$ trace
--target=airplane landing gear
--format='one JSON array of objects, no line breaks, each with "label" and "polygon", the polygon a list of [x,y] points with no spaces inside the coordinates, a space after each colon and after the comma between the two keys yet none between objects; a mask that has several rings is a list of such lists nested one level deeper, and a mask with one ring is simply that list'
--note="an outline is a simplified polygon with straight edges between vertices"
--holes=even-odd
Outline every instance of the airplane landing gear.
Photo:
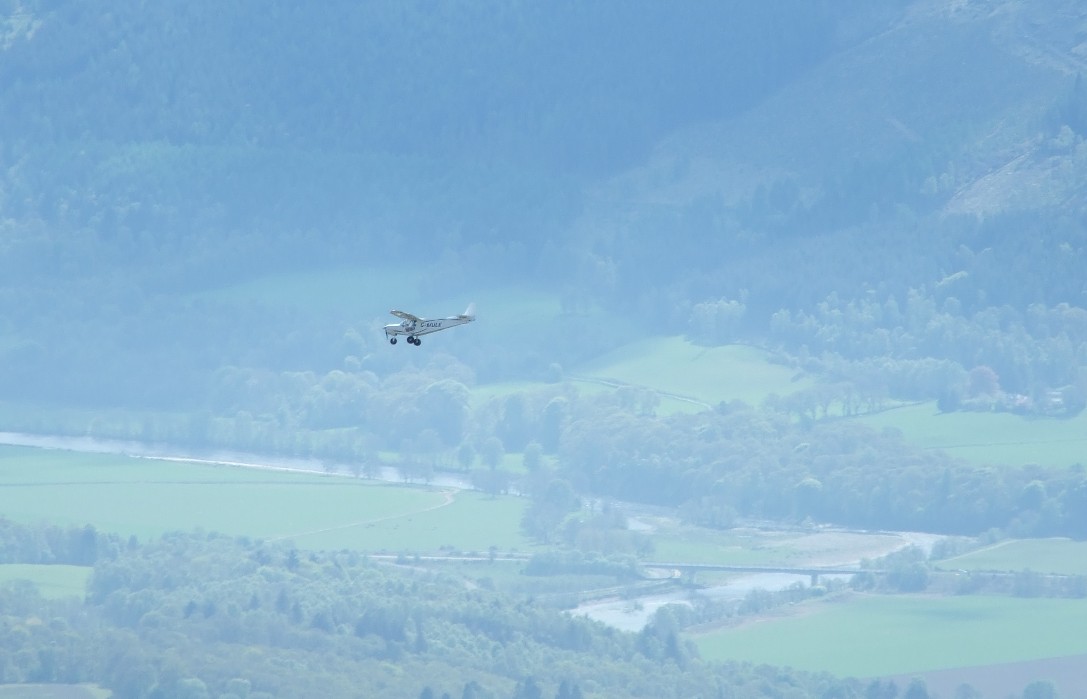
[{"label": "airplane landing gear", "polygon": [[410,336],[407,339],[408,343],[418,346],[422,343],[418,337]]},{"label": "airplane landing gear", "polygon": [[397,344],[397,338],[395,337],[391,337],[389,340],[390,344],[394,345]]}]

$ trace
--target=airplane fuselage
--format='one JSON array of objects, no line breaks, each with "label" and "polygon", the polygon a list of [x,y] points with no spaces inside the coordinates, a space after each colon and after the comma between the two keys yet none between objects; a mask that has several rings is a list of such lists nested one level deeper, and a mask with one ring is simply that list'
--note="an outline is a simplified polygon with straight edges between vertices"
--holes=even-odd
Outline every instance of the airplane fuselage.
[{"label": "airplane fuselage", "polygon": [[442,319],[415,321],[404,320],[400,323],[390,324],[385,326],[386,335],[423,335],[470,322],[472,318],[451,317]]},{"label": "airplane fuselage", "polygon": [[474,305],[470,305],[464,314],[436,319],[428,319],[420,318],[398,311],[393,311],[394,315],[403,318],[402,322],[384,325],[385,333],[391,344],[396,344],[396,338],[400,335],[406,335],[409,343],[417,345],[419,336],[428,334],[471,322],[475,320]]}]

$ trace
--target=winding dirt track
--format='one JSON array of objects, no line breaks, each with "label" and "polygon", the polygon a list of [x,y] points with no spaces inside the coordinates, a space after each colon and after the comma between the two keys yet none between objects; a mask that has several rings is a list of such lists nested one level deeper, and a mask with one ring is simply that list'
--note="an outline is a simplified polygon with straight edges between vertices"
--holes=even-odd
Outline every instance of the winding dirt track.
[{"label": "winding dirt track", "polygon": [[411,516],[436,510],[451,505],[455,500],[456,490],[442,490],[443,501],[439,504],[428,507],[376,518],[356,521],[334,526],[286,534],[269,538],[268,541],[279,541],[299,537],[348,529],[360,526],[364,526]]}]

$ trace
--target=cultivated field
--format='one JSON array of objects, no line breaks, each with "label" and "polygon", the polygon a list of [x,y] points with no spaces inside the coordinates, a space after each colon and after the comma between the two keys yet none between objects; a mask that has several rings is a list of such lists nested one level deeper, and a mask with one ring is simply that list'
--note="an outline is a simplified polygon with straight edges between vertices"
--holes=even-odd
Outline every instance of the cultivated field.
[{"label": "cultivated field", "polygon": [[810,379],[799,376],[797,370],[770,362],[767,352],[750,346],[738,345],[707,347],[694,344],[683,338],[674,336],[651,338],[635,342],[608,353],[572,372],[578,377],[611,380],[621,383],[646,387],[668,394],[690,398],[712,406],[722,401],[741,400],[757,406],[770,394],[787,395],[810,385]]},{"label": "cultivated field", "polygon": [[1072,418],[1025,417],[1009,413],[957,412],[940,414],[933,401],[894,409],[877,414],[859,417],[859,421],[878,429],[890,427],[900,430],[908,441],[923,448],[940,449],[953,456],[980,464],[1003,464],[1016,466],[1031,464],[1064,468],[1087,460],[1087,410]]},{"label": "cultivated field", "polygon": [[654,545],[653,560],[663,562],[678,562],[744,566],[821,566],[854,565],[863,559],[883,556],[910,543],[903,537],[895,534],[859,533],[829,530],[823,531],[772,531],[741,528],[721,531],[663,521],[655,527],[652,536]]},{"label": "cultivated field", "polygon": [[945,570],[993,571],[1019,571],[1028,570],[1040,573],[1087,576],[1087,542],[1058,538],[1044,539],[1008,540],[959,556],[939,561],[938,568]]},{"label": "cultivated field", "polygon": [[[509,497],[492,498],[479,492],[446,490],[438,493],[442,502],[414,509],[410,508],[376,519],[350,519],[334,526],[297,530],[285,536],[301,547],[315,549],[352,549],[373,552],[437,552],[441,550],[486,554],[492,546],[500,552],[532,553],[537,547],[520,533],[520,519],[526,503],[520,499]],[[377,489],[404,490],[395,486],[371,486],[371,497],[385,498]]]},{"label": "cultivated field", "polygon": [[42,596],[48,598],[59,598],[73,596],[82,597],[91,571],[91,567],[64,565],[2,564],[0,568],[0,585],[16,581],[25,581],[34,585]]},{"label": "cultivated field", "polygon": [[471,390],[471,400],[474,405],[481,405],[492,399],[501,398],[517,393],[533,393],[539,391],[562,393],[573,392],[580,396],[590,396],[613,392],[625,386],[651,391],[656,395],[657,401],[653,412],[658,415],[668,415],[680,412],[695,412],[707,409],[709,405],[700,400],[681,396],[651,385],[626,383],[606,378],[601,378],[586,374],[564,375],[561,383],[552,384],[528,381],[487,383],[474,386]]},{"label": "cultivated field", "polygon": [[107,699],[113,695],[110,691],[94,685],[30,684],[18,684],[4,685],[0,684],[0,699]]},{"label": "cultivated field", "polygon": [[427,552],[446,546],[461,550],[528,550],[531,544],[520,535],[519,522],[524,502],[510,497],[489,498],[480,494],[428,487],[409,487],[336,476],[16,447],[0,447],[0,512],[16,521],[82,526],[89,522],[101,530],[145,538],[171,531],[200,529],[228,534],[291,541],[308,548],[350,549],[366,551]]},{"label": "cultivated field", "polygon": [[698,635],[695,640],[704,657],[722,660],[731,659],[860,677],[900,676],[938,670],[1029,661],[1087,653],[1087,636],[1082,631],[1087,625],[1087,600],[967,596],[948,597],[901,595],[853,595],[803,603],[776,618],[763,619]]},{"label": "cultivated field", "polygon": [[[711,408],[722,402],[738,400],[754,405],[761,404],[770,394],[787,395],[810,386],[811,379],[786,366],[772,362],[767,352],[744,344],[704,348],[677,335],[639,340],[607,353],[592,361],[566,370],[564,380],[580,393],[590,394],[630,387],[650,390],[658,396],[657,414],[665,415],[678,412],[696,412]],[[475,386],[472,400],[481,402],[493,397],[538,389],[556,388],[548,384],[528,382],[509,382]]]}]

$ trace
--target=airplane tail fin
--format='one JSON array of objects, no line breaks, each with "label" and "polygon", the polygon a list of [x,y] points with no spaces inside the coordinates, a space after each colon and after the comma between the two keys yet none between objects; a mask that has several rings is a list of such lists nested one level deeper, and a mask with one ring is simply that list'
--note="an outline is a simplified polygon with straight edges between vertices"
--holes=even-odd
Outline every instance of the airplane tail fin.
[{"label": "airplane tail fin", "polygon": [[471,302],[467,308],[461,316],[463,318],[474,320],[476,316],[476,306],[474,302]]}]

